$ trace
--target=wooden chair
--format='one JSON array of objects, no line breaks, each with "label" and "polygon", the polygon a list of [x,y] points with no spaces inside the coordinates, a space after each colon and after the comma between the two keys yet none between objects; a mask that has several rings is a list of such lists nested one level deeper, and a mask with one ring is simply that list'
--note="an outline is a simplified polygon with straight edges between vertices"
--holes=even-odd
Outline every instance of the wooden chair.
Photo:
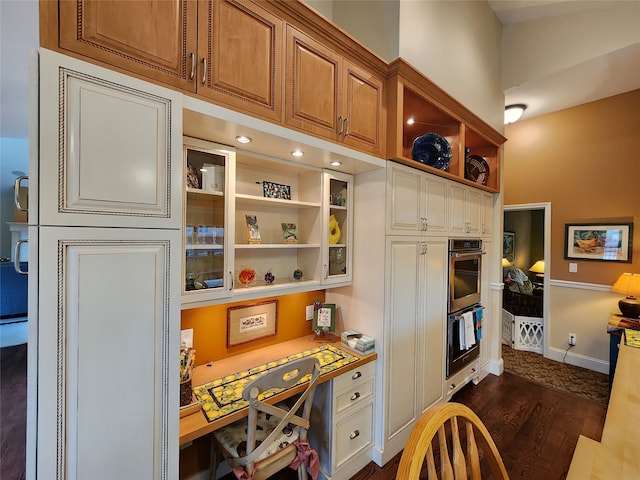
[{"label": "wooden chair", "polygon": [[[426,456],[427,479],[460,480],[466,479],[477,480],[481,478],[479,446],[490,466],[494,478],[508,480],[508,475],[498,450],[487,429],[474,412],[464,405],[451,402],[437,404],[427,410],[418,421],[411,433],[401,457],[396,479],[401,480],[419,480]],[[437,434],[440,458],[440,476],[439,478],[434,459],[433,440]],[[459,427],[463,427],[466,434],[466,455],[461,443]],[[450,445],[451,449],[450,455],[447,439],[447,430],[451,437]],[[448,421],[451,428],[444,428]]]},{"label": "wooden chair", "polygon": [[[249,417],[212,432],[210,479],[214,480],[221,453],[239,478],[262,480],[291,465],[298,455],[298,444],[306,444],[313,398],[320,371],[319,361],[313,357],[306,357],[285,364],[268,371],[245,386],[241,397],[249,402]],[[271,405],[261,400],[263,392],[273,389],[289,389],[308,376],[309,384],[290,409],[283,403]],[[297,467],[299,480],[307,480],[307,471],[304,462]]]}]

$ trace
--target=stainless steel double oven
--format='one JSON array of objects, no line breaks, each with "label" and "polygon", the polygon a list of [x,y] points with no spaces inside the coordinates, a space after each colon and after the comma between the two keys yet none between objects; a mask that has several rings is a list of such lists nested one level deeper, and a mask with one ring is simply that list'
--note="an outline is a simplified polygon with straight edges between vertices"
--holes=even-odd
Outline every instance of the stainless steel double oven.
[{"label": "stainless steel double oven", "polygon": [[[447,379],[479,356],[479,340],[477,318],[481,318],[482,311],[481,298],[482,260],[483,250],[482,239],[449,239],[449,290],[447,330],[447,354],[446,373]],[[465,329],[465,315],[468,311],[473,314],[473,329],[474,343],[460,337],[470,333],[469,329]]]}]

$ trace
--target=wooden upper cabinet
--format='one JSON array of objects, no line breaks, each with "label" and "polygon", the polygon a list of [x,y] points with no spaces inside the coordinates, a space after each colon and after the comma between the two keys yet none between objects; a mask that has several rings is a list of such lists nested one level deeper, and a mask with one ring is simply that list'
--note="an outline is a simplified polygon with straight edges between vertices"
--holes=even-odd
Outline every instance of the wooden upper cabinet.
[{"label": "wooden upper cabinet", "polygon": [[60,48],[133,72],[159,82],[195,92],[195,82],[192,78],[196,48],[196,4],[194,0],[152,1],[92,0],[59,1],[59,44]]},{"label": "wooden upper cabinet", "polygon": [[344,142],[353,146],[366,149],[373,153],[381,153],[381,146],[383,119],[382,101],[383,89],[383,83],[380,79],[350,63],[345,61],[345,79],[344,108],[346,119],[344,138]]},{"label": "wooden upper cabinet", "polygon": [[285,120],[286,124],[327,138],[334,141],[343,142],[361,150],[376,154],[381,154],[382,106],[383,82],[379,79],[352,64],[330,49],[291,26],[287,26]]},{"label": "wooden upper cabinet", "polygon": [[242,0],[200,1],[198,5],[198,95],[278,121],[282,120],[282,81],[284,38],[283,21],[253,2]]}]

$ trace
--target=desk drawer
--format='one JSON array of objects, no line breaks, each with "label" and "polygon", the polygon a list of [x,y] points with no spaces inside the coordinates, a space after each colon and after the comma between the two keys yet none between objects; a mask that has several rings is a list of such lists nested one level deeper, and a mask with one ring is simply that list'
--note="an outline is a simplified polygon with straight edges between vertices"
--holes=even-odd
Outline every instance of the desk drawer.
[{"label": "desk drawer", "polygon": [[333,388],[335,393],[340,392],[344,389],[349,389],[367,379],[374,376],[375,372],[375,362],[370,362],[343,374],[333,379]]},{"label": "desk drawer", "polygon": [[373,404],[370,403],[356,413],[335,424],[335,445],[334,449],[335,455],[335,463],[336,471],[345,462],[358,453],[369,446],[372,441],[372,432]]},{"label": "desk drawer", "polygon": [[373,396],[374,388],[374,377],[369,377],[364,380],[350,389],[336,395],[335,396],[334,401],[335,415],[337,416],[341,414],[346,410],[356,405],[361,404]]}]

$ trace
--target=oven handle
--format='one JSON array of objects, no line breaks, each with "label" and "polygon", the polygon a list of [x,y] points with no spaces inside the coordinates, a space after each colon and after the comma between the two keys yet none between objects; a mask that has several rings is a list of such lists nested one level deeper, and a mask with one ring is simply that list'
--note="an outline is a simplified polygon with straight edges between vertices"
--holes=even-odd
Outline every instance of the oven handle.
[{"label": "oven handle", "polygon": [[451,252],[450,255],[453,258],[459,258],[475,256],[480,255],[484,255],[487,253],[484,251],[481,251],[477,252],[464,252],[466,253]]}]

